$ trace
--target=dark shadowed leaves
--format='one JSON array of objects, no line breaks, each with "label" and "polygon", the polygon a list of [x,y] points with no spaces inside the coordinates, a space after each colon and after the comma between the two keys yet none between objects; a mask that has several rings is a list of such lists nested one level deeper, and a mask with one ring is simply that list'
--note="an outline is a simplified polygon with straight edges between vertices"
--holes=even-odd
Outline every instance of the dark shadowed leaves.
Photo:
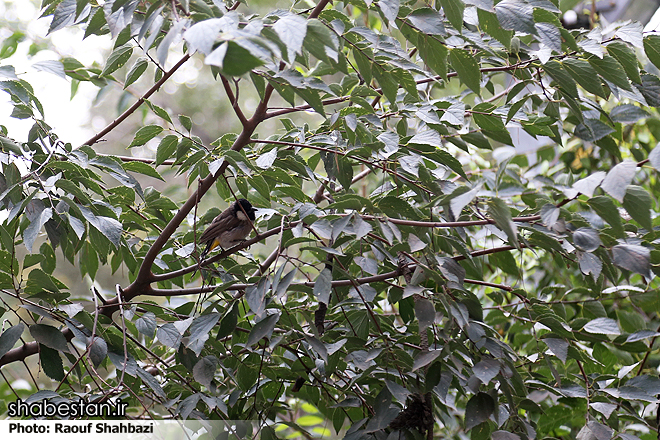
[{"label": "dark shadowed leaves", "polygon": [[504,0],[495,5],[495,11],[500,22],[503,28],[529,34],[534,34],[535,32],[533,13],[533,9],[531,5],[521,0]]},{"label": "dark shadowed leaves", "polygon": [[269,338],[276,324],[279,319],[280,315],[278,312],[273,314],[269,315],[257,323],[252,329],[248,337],[247,345],[250,346],[256,343],[261,339],[265,337]]},{"label": "dark shadowed leaves", "polygon": [[486,386],[500,371],[500,362],[495,359],[491,358],[486,358],[474,365],[473,370],[474,375]]},{"label": "dark shadowed leaves", "polygon": [[544,341],[552,353],[564,363],[566,362],[568,354],[569,343],[565,339],[551,338],[546,338],[542,340]]},{"label": "dark shadowed leaves", "polygon": [[646,100],[649,105],[655,107],[660,107],[660,80],[657,76],[649,74],[641,75],[642,85],[636,85],[638,89]]},{"label": "dark shadowed leaves", "polygon": [[519,245],[517,237],[517,228],[512,220],[511,211],[508,205],[502,200],[498,198],[493,198],[488,201],[489,213],[498,227],[504,231],[512,245],[518,247]]},{"label": "dark shadowed leaves", "polygon": [[20,338],[25,328],[25,326],[21,323],[11,327],[4,331],[0,337],[0,358],[10,350]]},{"label": "dark shadowed leaves", "polygon": [[65,377],[62,360],[58,351],[42,344],[40,344],[39,354],[41,367],[43,368],[45,374],[53,380],[60,381]]},{"label": "dark shadowed leaves", "polygon": [[91,342],[89,345],[89,355],[95,367],[98,367],[105,358],[106,358],[108,350],[107,343],[100,337],[96,336],[91,338]]},{"label": "dark shadowed leaves", "polygon": [[652,230],[653,227],[651,217],[651,212],[652,200],[650,194],[642,187],[635,185],[629,185],[626,190],[622,205],[634,220],[635,220],[648,231]]},{"label": "dark shadowed leaves", "polygon": [[650,267],[650,251],[644,246],[623,244],[621,245],[617,245],[612,248],[613,263],[618,266],[629,271],[643,275],[648,279],[652,278]]},{"label": "dark shadowed leaves", "polygon": [[420,297],[415,300],[415,314],[417,317],[419,324],[420,331],[425,331],[425,329],[432,325],[435,319],[435,308],[432,302],[425,298]]},{"label": "dark shadowed leaves", "polygon": [[313,291],[315,296],[318,300],[320,302],[327,304],[329,303],[329,298],[332,286],[332,273],[330,269],[324,268],[318,276],[315,282]]},{"label": "dark shadowed leaves", "polygon": [[579,266],[582,273],[586,275],[592,275],[594,279],[597,279],[600,274],[602,270],[602,262],[597,256],[590,252],[578,252],[578,258]]},{"label": "dark shadowed leaves", "polygon": [[598,232],[594,229],[586,227],[582,227],[574,231],[573,234],[574,244],[579,248],[587,252],[591,252],[597,249],[601,245],[601,241]]},{"label": "dark shadowed leaves", "polygon": [[490,395],[482,392],[479,392],[470,399],[467,403],[465,411],[465,428],[469,430],[483,422],[487,421],[495,409],[495,403]]},{"label": "dark shadowed leaves", "polygon": [[610,117],[613,121],[623,123],[634,123],[641,119],[649,117],[650,115],[648,112],[637,106],[630,104],[623,104],[615,107],[610,113]]},{"label": "dark shadowed leaves", "polygon": [[69,349],[67,345],[67,340],[60,330],[52,326],[44,324],[34,324],[29,327],[29,330],[34,339],[41,344],[58,351],[69,352]]},{"label": "dark shadowed leaves", "polygon": [[594,142],[614,132],[614,129],[608,125],[597,119],[585,119],[583,123],[578,124],[575,129],[574,134],[578,137],[586,141]]},{"label": "dark shadowed leaves", "polygon": [[192,371],[194,377],[196,381],[208,388],[210,388],[214,375],[218,365],[218,360],[214,355],[210,355],[204,357],[200,359],[194,367]]}]

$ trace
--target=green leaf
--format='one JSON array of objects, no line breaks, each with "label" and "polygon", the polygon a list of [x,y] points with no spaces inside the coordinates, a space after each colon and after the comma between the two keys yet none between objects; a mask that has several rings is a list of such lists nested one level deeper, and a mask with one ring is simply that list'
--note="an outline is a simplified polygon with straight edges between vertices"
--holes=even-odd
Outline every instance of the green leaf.
[{"label": "green leaf", "polygon": [[150,109],[158,116],[173,125],[173,122],[169,114],[166,110],[159,106],[152,103],[153,102],[146,101]]},{"label": "green leaf", "polygon": [[483,134],[499,142],[504,143],[509,145],[513,145],[513,141],[500,116],[496,115],[492,113],[496,107],[489,103],[482,103],[475,106],[471,111],[472,116],[476,124],[483,129],[482,130]]},{"label": "green leaf", "polygon": [[91,35],[102,35],[108,33],[108,29],[103,27],[106,25],[105,15],[102,7],[96,7],[98,8],[93,8],[90,14],[91,18],[88,22],[85,30],[84,39]]},{"label": "green leaf", "polygon": [[182,339],[182,336],[173,323],[166,323],[157,329],[156,336],[159,342],[163,344],[168,347],[178,349]]},{"label": "green leaf", "polygon": [[495,7],[495,11],[502,27],[502,28],[528,34],[534,34],[535,32],[533,13],[533,6],[521,0],[501,0]]},{"label": "green leaf", "polygon": [[278,313],[269,315],[254,325],[248,337],[247,344],[248,346],[252,346],[264,337],[269,338],[271,334],[281,315]]},{"label": "green leaf", "polygon": [[174,135],[166,135],[160,142],[156,154],[156,159],[155,166],[161,165],[165,161],[173,157],[173,153],[176,151],[178,144],[178,137]]},{"label": "green leaf", "polygon": [[451,24],[458,32],[462,32],[463,26],[463,14],[465,6],[464,2],[461,0],[440,0],[440,3],[445,14],[447,18]]},{"label": "green leaf", "polygon": [[323,23],[316,19],[307,20],[307,30],[303,44],[305,49],[318,59],[330,62],[331,58],[335,60],[337,59],[335,42],[336,38]]},{"label": "green leaf", "polygon": [[149,125],[140,128],[137,132],[134,138],[129,147],[139,146],[143,145],[147,142],[155,137],[163,131],[163,127],[156,125]]},{"label": "green leaf", "polygon": [[491,358],[485,358],[474,365],[473,370],[474,375],[485,385],[486,385],[499,374],[500,370],[500,362],[495,359]]},{"label": "green leaf", "polygon": [[131,161],[123,164],[123,167],[128,171],[136,172],[142,174],[158,179],[162,181],[165,181],[161,175],[150,165],[146,163],[137,161]]},{"label": "green leaf", "polygon": [[638,245],[633,245],[624,244],[620,245],[617,245],[612,248],[612,252],[613,256],[612,260],[614,264],[622,268],[642,275],[648,279],[652,278],[650,266],[650,250],[645,247]]},{"label": "green leaf", "polygon": [[56,381],[62,381],[65,376],[62,360],[58,351],[40,343],[39,354],[40,364],[45,374],[52,379]]},{"label": "green leaf", "polygon": [[644,37],[643,42],[644,50],[646,54],[649,59],[656,67],[660,69],[660,35],[651,34]]},{"label": "green leaf", "polygon": [[503,29],[495,13],[481,9],[477,10],[480,25],[486,32],[488,34],[500,42],[507,50],[511,50],[511,40],[514,33],[513,31]]},{"label": "green leaf", "polygon": [[490,395],[482,392],[479,392],[472,397],[467,403],[465,410],[465,429],[469,430],[482,423],[488,420],[495,409],[495,403]]},{"label": "green leaf", "polygon": [[508,205],[502,200],[498,198],[491,198],[488,202],[489,209],[488,210],[496,225],[503,231],[504,231],[508,238],[510,243],[518,249],[519,246],[517,235],[517,228],[512,220],[511,211]]},{"label": "green leaf", "polygon": [[6,354],[15,344],[20,338],[25,328],[25,326],[21,323],[17,324],[17,325],[10,327],[4,331],[0,337],[0,358]]},{"label": "green leaf", "polygon": [[459,78],[465,85],[478,95],[480,95],[480,89],[481,73],[478,64],[472,55],[466,50],[454,48],[450,52],[450,57],[451,63]]},{"label": "green leaf", "polygon": [[178,115],[178,119],[179,121],[182,125],[188,132],[189,134],[192,130],[192,120],[189,116],[183,115]]},{"label": "green leaf", "polygon": [[438,12],[430,8],[426,7],[422,8],[414,9],[410,15],[405,19],[408,21],[418,30],[422,33],[428,35],[447,35],[444,26],[442,17]]},{"label": "green leaf", "polygon": [[611,226],[616,236],[619,237],[623,236],[624,231],[623,228],[618,210],[612,199],[606,196],[591,197],[587,202],[592,209],[604,220]]},{"label": "green leaf", "polygon": [[557,25],[551,23],[543,22],[534,24],[538,37],[539,41],[552,50],[557,53],[562,53],[562,44],[561,33],[557,26]]},{"label": "green leaf", "polygon": [[41,202],[38,205],[40,209],[36,212],[34,217],[29,226],[23,232],[24,243],[29,253],[32,253],[32,248],[37,236],[46,222],[50,220],[53,216],[52,208],[45,208]]},{"label": "green leaf", "polygon": [[400,0],[379,0],[378,3],[379,9],[388,22],[394,22],[396,19],[399,11],[400,5]]},{"label": "green leaf", "polygon": [[155,314],[152,312],[146,312],[135,321],[135,324],[138,331],[149,338],[153,338],[157,327],[156,318]]},{"label": "green leaf", "polygon": [[625,70],[616,58],[609,55],[605,54],[602,59],[596,56],[592,56],[588,58],[588,61],[597,72],[606,80],[625,90],[632,91],[632,89]]},{"label": "green leaf", "polygon": [[273,26],[274,31],[287,48],[289,53],[289,60],[293,62],[292,54],[295,53],[300,54],[306,34],[307,28],[307,21],[301,16],[293,14],[289,14],[279,19]]},{"label": "green leaf", "polygon": [[313,290],[314,295],[320,303],[329,304],[330,295],[332,287],[332,272],[329,268],[324,268],[320,273],[316,279]]},{"label": "green leaf", "polygon": [[587,227],[581,227],[573,232],[573,238],[575,246],[584,251],[588,252],[592,252],[596,250],[602,244],[598,233],[595,229]]},{"label": "green leaf", "polygon": [[90,348],[89,354],[92,361],[95,367],[98,367],[105,358],[106,358],[108,350],[107,343],[101,337],[95,336],[89,346]]},{"label": "green leaf", "polygon": [[606,96],[601,84],[596,70],[586,61],[578,59],[567,59],[562,62],[564,68],[573,78],[580,85],[589,92],[601,97],[605,98]]},{"label": "green leaf", "polygon": [[208,332],[213,328],[218,321],[221,316],[217,313],[212,313],[200,316],[194,319],[189,328],[190,334],[190,339],[196,339],[203,338],[208,336]]},{"label": "green leaf", "polygon": [[33,338],[39,343],[55,350],[68,353],[69,349],[67,345],[67,340],[60,330],[53,326],[42,324],[34,324],[29,327],[29,330]]},{"label": "green leaf", "polygon": [[447,63],[448,49],[445,44],[430,36],[420,34],[418,38],[418,48],[421,56],[424,61],[432,70],[446,81],[447,79]]},{"label": "green leaf", "polygon": [[544,71],[552,78],[563,91],[572,97],[577,98],[578,94],[575,80],[566,71],[560,63],[554,60],[551,60],[546,63],[543,66]]},{"label": "green leaf", "polygon": [[641,75],[642,84],[636,86],[639,90],[649,105],[655,107],[660,107],[660,80],[657,76],[648,74]]},{"label": "green leaf", "polygon": [[610,113],[610,118],[615,122],[624,123],[634,123],[640,120],[647,118],[651,116],[648,112],[641,108],[637,106],[630,104],[622,104],[613,108]]},{"label": "green leaf", "polygon": [[633,50],[626,44],[620,41],[613,41],[607,45],[607,50],[623,67],[629,79],[634,83],[641,84],[641,80],[637,58]]},{"label": "green leaf", "polygon": [[196,381],[201,384],[208,388],[210,388],[216,372],[219,363],[217,358],[213,355],[209,355],[202,358],[196,363],[192,371],[193,376]]},{"label": "green leaf", "polygon": [[133,47],[132,43],[127,43],[117,48],[111,53],[106,62],[106,64],[102,72],[101,71],[101,76],[107,76],[111,74],[120,68],[129,60],[131,56],[133,51]]},{"label": "green leaf", "polygon": [[138,366],[136,369],[136,373],[139,378],[159,397],[163,399],[166,399],[166,394],[158,381],[154,377],[151,373],[148,372],[142,368]]},{"label": "green leaf", "polygon": [[106,237],[115,247],[119,248],[121,237],[123,232],[123,228],[120,222],[113,218],[102,216],[97,216],[93,214],[91,210],[83,206],[77,205],[80,210],[87,221]]},{"label": "green leaf", "polygon": [[65,27],[73,24],[76,18],[77,2],[76,0],[64,0],[56,6],[48,32],[49,34]]},{"label": "green leaf", "polygon": [[139,57],[135,62],[127,74],[126,79],[124,85],[124,89],[139,79],[146,70],[148,66],[147,58],[143,57]]},{"label": "green leaf", "polygon": [[231,309],[227,311],[221,320],[216,339],[221,339],[228,336],[233,333],[236,328],[238,320],[238,302],[235,302]]},{"label": "green leaf", "polygon": [[388,217],[414,219],[419,218],[417,214],[408,202],[400,198],[392,196],[387,196],[378,201],[378,208],[385,213]]},{"label": "green leaf", "polygon": [[387,71],[381,66],[375,66],[372,72],[375,78],[382,89],[382,91],[385,96],[391,103],[395,103],[398,91],[399,84],[394,78],[391,71]]},{"label": "green leaf", "polygon": [[246,49],[240,46],[233,41],[227,41],[219,46],[210,54],[205,59],[205,64],[210,65],[218,66],[226,76],[240,76],[265,63],[264,61],[256,57]]},{"label": "green leaf", "polygon": [[627,186],[625,195],[623,199],[622,205],[634,220],[635,220],[648,231],[654,230],[651,218],[651,212],[652,200],[650,194],[642,187],[634,185]]}]

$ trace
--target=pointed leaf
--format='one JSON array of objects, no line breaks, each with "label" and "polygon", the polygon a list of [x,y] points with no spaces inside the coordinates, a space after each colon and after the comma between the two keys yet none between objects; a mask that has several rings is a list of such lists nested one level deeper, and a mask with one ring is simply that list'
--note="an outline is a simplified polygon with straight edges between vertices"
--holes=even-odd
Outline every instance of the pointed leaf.
[{"label": "pointed leaf", "polygon": [[597,230],[587,227],[581,227],[573,232],[573,237],[575,246],[587,252],[592,252],[596,250],[602,244]]},{"label": "pointed leaf", "polygon": [[1,334],[0,339],[0,358],[6,354],[15,344],[20,338],[25,328],[25,326],[21,323],[17,324],[17,325],[10,327]]},{"label": "pointed leaf", "polygon": [[452,49],[450,52],[450,57],[451,63],[459,78],[465,85],[478,95],[480,95],[480,89],[481,73],[479,69],[479,65],[471,54],[465,50],[461,49]]},{"label": "pointed leaf", "polygon": [[256,343],[264,337],[269,338],[274,328],[280,317],[279,313],[268,315],[268,316],[257,323],[252,329],[248,337],[247,344],[249,347]]},{"label": "pointed leaf", "polygon": [[488,201],[489,209],[489,213],[495,222],[495,223],[507,236],[511,244],[517,248],[519,245],[517,235],[517,228],[512,220],[511,211],[508,205],[502,200],[498,198],[493,198]]},{"label": "pointed leaf", "polygon": [[69,352],[69,349],[67,345],[67,340],[61,331],[55,327],[44,324],[34,324],[29,327],[29,330],[34,339],[41,344],[58,351]]},{"label": "pointed leaf", "polygon": [[629,185],[626,189],[626,193],[624,197],[622,205],[634,220],[635,220],[648,231],[652,231],[653,227],[651,217],[651,212],[652,200],[650,194],[642,187],[634,185]]},{"label": "pointed leaf", "polygon": [[648,279],[652,279],[652,275],[650,265],[650,250],[644,246],[623,244],[621,245],[617,245],[612,248],[612,252],[613,256],[612,260],[614,264],[622,268],[642,275]]},{"label": "pointed leaf", "polygon": [[636,163],[628,160],[618,164],[608,172],[600,187],[607,193],[619,202],[623,202],[627,189],[635,175],[637,167]]},{"label": "pointed leaf", "polygon": [[616,321],[610,318],[597,318],[584,325],[583,330],[589,333],[597,334],[616,335],[622,334]]},{"label": "pointed leaf", "polygon": [[478,379],[485,385],[486,385],[499,374],[500,370],[500,362],[495,359],[490,358],[486,358],[477,363],[473,368],[473,372]]},{"label": "pointed leaf", "polygon": [[495,409],[495,403],[490,395],[482,392],[479,392],[468,401],[465,410],[465,428],[469,430],[482,423],[488,420]]}]

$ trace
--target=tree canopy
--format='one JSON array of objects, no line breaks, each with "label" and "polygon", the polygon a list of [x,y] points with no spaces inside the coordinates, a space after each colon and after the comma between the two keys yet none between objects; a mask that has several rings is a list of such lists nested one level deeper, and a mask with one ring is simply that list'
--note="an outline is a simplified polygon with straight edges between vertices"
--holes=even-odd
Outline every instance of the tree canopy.
[{"label": "tree canopy", "polygon": [[[644,32],[640,22],[601,23],[592,15],[591,29],[565,30],[559,18],[567,6],[554,0],[378,0],[260,3],[225,0],[42,0],[42,15],[50,18],[49,36],[71,26],[113,41],[103,65],[86,65],[71,57],[36,62],[33,67],[70,80],[72,97],[83,83],[98,88],[97,105],[109,107],[109,97],[121,94],[124,105],[108,125],[79,146],[51,127],[35,90],[12,65],[16,47],[32,37],[17,29],[0,47],[0,87],[11,99],[13,118],[34,122],[25,139],[11,133],[11,124],[0,126],[0,281],[3,323],[0,345],[3,405],[11,399],[123,399],[132,417],[257,421],[261,438],[460,438],[508,440],[541,438],[656,439],[660,324],[658,183],[660,127],[660,35]],[[196,61],[221,94],[205,92],[202,113],[221,95],[238,131],[218,131],[221,121],[196,125],[192,114],[177,114],[161,92],[179,70]],[[215,216],[240,197],[258,209],[253,231],[243,244],[201,257],[200,235]],[[112,135],[137,116],[142,119],[129,137]],[[117,150],[144,146],[153,155],[116,154]],[[61,273],[67,261],[78,268],[76,278]],[[29,378],[27,388],[11,387],[16,378]],[[30,57],[44,48],[35,42]]]}]

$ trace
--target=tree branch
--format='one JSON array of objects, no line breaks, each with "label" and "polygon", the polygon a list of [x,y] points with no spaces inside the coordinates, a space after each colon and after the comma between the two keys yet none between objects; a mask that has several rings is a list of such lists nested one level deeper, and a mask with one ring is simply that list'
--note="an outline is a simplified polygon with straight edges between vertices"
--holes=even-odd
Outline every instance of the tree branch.
[{"label": "tree branch", "polygon": [[234,95],[228,80],[224,75],[220,75],[221,81],[224,87],[226,93],[234,111],[240,122],[244,127],[248,122],[248,121],[238,103],[238,99],[237,95]]},{"label": "tree branch", "polygon": [[83,144],[90,146],[94,144],[111,131],[138,109],[142,104],[146,100],[154,93],[186,62],[190,59],[190,54],[185,54],[169,71],[165,73],[161,79],[156,83],[130,107],[111,123],[98,133]]}]

